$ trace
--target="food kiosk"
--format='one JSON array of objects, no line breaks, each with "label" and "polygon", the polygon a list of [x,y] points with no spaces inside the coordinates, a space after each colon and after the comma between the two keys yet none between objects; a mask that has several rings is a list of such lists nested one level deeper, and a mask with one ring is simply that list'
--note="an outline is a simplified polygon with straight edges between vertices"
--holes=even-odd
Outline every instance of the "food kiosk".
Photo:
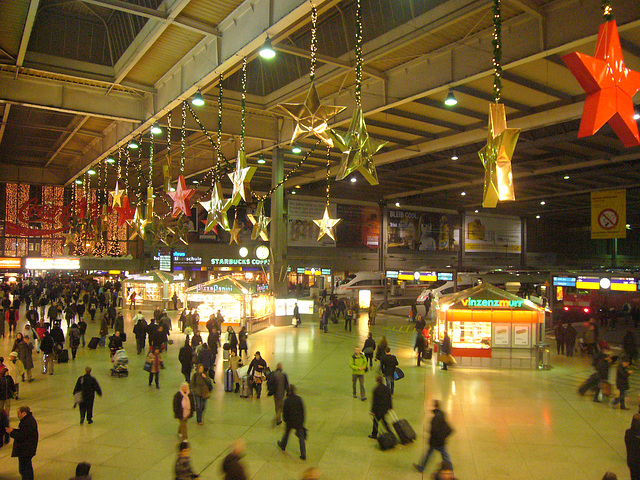
[{"label": "food kiosk", "polygon": [[142,274],[129,275],[123,282],[124,292],[124,301],[128,304],[130,295],[134,290],[136,293],[136,303],[140,304],[144,303],[148,305],[159,306],[166,308],[174,293],[181,299],[186,285],[182,274],[173,274],[157,270],[153,270]]},{"label": "food kiosk", "polygon": [[184,291],[183,298],[189,308],[197,308],[200,318],[200,330],[204,330],[210,316],[220,310],[225,321],[222,327],[231,326],[237,331],[239,327],[246,326],[249,332],[254,332],[273,324],[274,314],[274,297],[266,291],[259,292],[258,285],[233,279],[230,275],[193,286]]},{"label": "food kiosk", "polygon": [[441,297],[436,304],[436,340],[442,342],[445,330],[449,333],[452,343],[452,354],[460,366],[496,368],[536,368],[538,364],[539,349],[543,343],[545,330],[545,314],[544,309],[529,301],[486,283],[482,283],[474,287],[455,293]]}]

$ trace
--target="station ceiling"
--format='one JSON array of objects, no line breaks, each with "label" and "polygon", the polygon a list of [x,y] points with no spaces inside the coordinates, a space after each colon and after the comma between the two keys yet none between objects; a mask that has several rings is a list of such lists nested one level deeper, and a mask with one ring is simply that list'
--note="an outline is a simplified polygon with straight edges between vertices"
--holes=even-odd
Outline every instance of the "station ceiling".
[{"label": "station ceiling", "polygon": [[[132,154],[132,164],[146,172],[149,167],[149,127],[157,120],[165,131],[154,139],[154,186],[162,189],[162,166],[167,163],[168,112],[172,120],[170,165],[175,179],[180,155],[181,102],[201,89],[207,104],[194,110],[213,140],[216,136],[218,83],[223,74],[223,153],[232,162],[240,143],[240,71],[243,56],[248,60],[246,142],[249,163],[259,167],[250,185],[260,194],[271,187],[271,157],[276,146],[284,152],[286,174],[316,142],[310,138],[298,142],[304,153],[291,153],[292,123],[276,105],[302,101],[309,87],[310,2],[301,0],[30,0],[4,0],[0,6],[0,181],[68,184],[133,138],[142,139],[141,155]],[[457,210],[481,210],[484,170],[477,153],[486,142],[489,103],[492,99],[492,0],[363,0],[364,56],[363,108],[371,137],[387,142],[376,158],[380,186],[369,186],[360,173],[331,185],[332,198]],[[501,203],[494,212],[588,223],[590,191],[626,187],[629,222],[640,227],[640,147],[625,148],[608,125],[591,137],[577,138],[585,93],[560,58],[574,50],[593,55],[600,17],[600,2],[569,0],[503,0],[503,97],[509,126],[523,129],[512,162],[517,201]],[[315,81],[322,103],[349,107],[330,124],[346,131],[354,105],[355,0],[318,0],[318,62]],[[188,112],[185,127],[185,174],[189,182],[201,182],[200,191],[206,192],[210,179],[205,176],[218,159],[210,141]],[[635,0],[613,1],[626,66],[640,72],[640,11]],[[285,184],[287,194],[325,196],[326,150],[318,147]],[[278,54],[269,62],[256,55],[268,34]],[[452,109],[442,104],[451,89],[459,102]],[[336,172],[341,154],[332,151],[332,172]],[[115,182],[115,169],[109,166],[109,187]]]}]

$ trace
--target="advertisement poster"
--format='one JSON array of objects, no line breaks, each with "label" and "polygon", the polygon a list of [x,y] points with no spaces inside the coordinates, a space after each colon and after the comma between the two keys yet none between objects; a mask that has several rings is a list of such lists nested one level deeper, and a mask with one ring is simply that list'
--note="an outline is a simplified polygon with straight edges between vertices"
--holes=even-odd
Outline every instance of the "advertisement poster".
[{"label": "advertisement poster", "polygon": [[511,324],[493,324],[494,328],[493,343],[494,346],[509,346],[510,342],[510,336]]},{"label": "advertisement poster", "polygon": [[626,189],[612,190],[591,192],[591,239],[626,238]]},{"label": "advertisement poster", "polygon": [[[296,247],[336,247],[336,242],[327,235],[326,235],[318,242],[319,227],[312,221],[323,218],[324,211],[326,206],[324,202],[297,200],[288,200],[288,214],[287,237],[288,245]],[[336,205],[332,203],[329,207],[329,213],[332,219],[339,218],[336,213]]]},{"label": "advertisement poster", "polygon": [[401,210],[389,210],[388,250],[449,251],[455,250],[459,246],[457,219],[456,215],[446,215],[438,213]]},{"label": "advertisement poster", "polygon": [[465,252],[471,253],[475,252],[482,253],[502,253],[517,254],[521,253],[521,221],[518,217],[486,215],[467,213],[465,216]]},{"label": "advertisement poster", "polygon": [[526,347],[530,346],[530,325],[526,324],[513,324],[514,336],[514,346],[519,347]]},{"label": "advertisement poster", "polygon": [[337,217],[343,219],[336,227],[337,242],[338,246],[345,247],[362,247],[377,248],[379,244],[379,238],[381,221],[380,217],[379,208],[374,206],[364,206],[337,204]]}]

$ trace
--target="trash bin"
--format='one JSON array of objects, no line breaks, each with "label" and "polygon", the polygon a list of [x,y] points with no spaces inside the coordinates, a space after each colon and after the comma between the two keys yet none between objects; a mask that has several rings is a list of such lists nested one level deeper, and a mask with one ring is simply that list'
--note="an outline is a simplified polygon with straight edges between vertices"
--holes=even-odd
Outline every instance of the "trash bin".
[{"label": "trash bin", "polygon": [[539,344],[537,347],[537,360],[538,368],[544,370],[548,370],[551,368],[550,361],[550,357],[549,344]]}]

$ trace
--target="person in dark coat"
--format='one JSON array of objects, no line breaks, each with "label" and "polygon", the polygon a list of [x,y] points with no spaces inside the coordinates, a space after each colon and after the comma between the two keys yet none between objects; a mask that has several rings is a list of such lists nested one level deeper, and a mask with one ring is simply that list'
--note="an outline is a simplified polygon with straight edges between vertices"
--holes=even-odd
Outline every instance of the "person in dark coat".
[{"label": "person in dark coat", "polygon": [[426,340],[423,336],[422,331],[416,332],[416,337],[414,345],[414,351],[417,351],[417,364],[418,368],[421,364],[421,361],[423,357],[426,350]]},{"label": "person in dark coat", "polygon": [[631,373],[628,368],[631,360],[627,357],[623,357],[620,362],[617,368],[616,379],[616,386],[620,392],[618,397],[612,400],[611,406],[615,406],[619,403],[622,410],[628,410],[625,404],[625,395],[629,388],[629,377]]},{"label": "person in dark coat", "polygon": [[121,312],[117,314],[114,324],[114,332],[119,332],[124,333],[124,321],[122,313]]},{"label": "person in dark coat", "polygon": [[136,317],[138,317],[133,329],[133,333],[136,339],[137,354],[140,354],[144,350],[146,342],[147,332],[147,324],[146,320],[142,316],[140,311]]},{"label": "person in dark coat", "polygon": [[377,385],[373,391],[371,411],[373,418],[373,427],[372,432],[369,436],[369,438],[377,438],[378,434],[378,423],[382,421],[387,431],[391,431],[385,417],[388,412],[393,408],[392,403],[392,395],[391,390],[387,386],[383,384],[383,376],[377,376],[376,381]]},{"label": "person in dark coat", "polygon": [[267,363],[261,356],[260,352],[258,350],[255,354],[254,358],[251,362],[247,374],[249,376],[253,375],[253,387],[256,392],[256,397],[259,399],[261,395],[262,387],[262,383],[265,379],[266,376],[264,372],[267,368]]},{"label": "person in dark coat", "polygon": [[229,350],[237,350],[238,344],[238,340],[237,336],[235,332],[231,326],[230,325],[227,329],[229,348]]},{"label": "person in dark coat", "polygon": [[78,348],[80,344],[80,330],[77,324],[73,323],[68,330],[68,334],[69,346],[71,350],[72,355],[72,359],[75,360]]},{"label": "person in dark coat", "polygon": [[188,382],[183,382],[181,385],[180,390],[174,395],[173,404],[174,417],[179,420],[178,434],[182,440],[187,440],[188,436],[187,425],[187,420],[192,417],[195,411],[195,400],[193,395],[190,391],[190,386]]},{"label": "person in dark coat", "polygon": [[82,317],[79,321],[77,324],[79,331],[80,338],[82,342],[82,347],[86,347],[85,336],[87,328],[87,324]]},{"label": "person in dark coat", "polygon": [[429,445],[429,449],[419,464],[414,464],[414,468],[420,472],[423,472],[432,453],[436,450],[441,453],[443,464],[445,461],[449,465],[451,465],[451,470],[453,470],[453,465],[450,457],[445,448],[445,443],[447,438],[453,431],[446,421],[444,413],[439,408],[439,401],[434,399],[433,417],[431,423]]},{"label": "person in dark coat", "polygon": [[[445,331],[444,336],[441,347],[441,350],[442,354],[450,356],[452,352],[452,344],[451,340],[447,331]],[[447,364],[446,362],[442,362],[442,370],[447,370],[448,368]]]},{"label": "person in dark coat", "polygon": [[248,349],[247,338],[248,334],[245,326],[243,326],[238,334],[238,353],[242,359],[242,353],[244,350],[245,354],[245,358],[248,357]]},{"label": "person in dark coat", "polygon": [[22,406],[18,408],[17,414],[20,421],[17,428],[6,427],[6,431],[14,441],[12,453],[11,457],[17,457],[19,464],[19,472],[23,480],[34,480],[34,474],[32,464],[32,459],[36,454],[38,442],[38,428],[37,423],[28,406]]},{"label": "person in dark coat", "polygon": [[40,345],[40,349],[43,354],[43,373],[53,374],[54,354],[54,340],[48,331],[45,331],[42,339]]},{"label": "person in dark coat", "polygon": [[277,442],[278,446],[285,451],[291,430],[294,429],[295,433],[299,440],[300,452],[300,459],[306,460],[306,447],[305,443],[306,435],[306,430],[304,426],[305,418],[305,412],[304,405],[301,398],[296,393],[295,385],[289,385],[289,391],[283,407],[283,417],[285,424],[285,431],[281,441]]},{"label": "person in dark coat", "polygon": [[631,426],[625,433],[625,442],[627,454],[627,464],[629,468],[631,480],[640,480],[640,413],[633,416]]},{"label": "person in dark coat", "polygon": [[61,349],[64,344],[65,341],[65,337],[62,328],[58,325],[55,326],[50,329],[50,333],[53,339],[56,343],[56,349]]},{"label": "person in dark coat", "polygon": [[372,336],[370,332],[365,341],[363,346],[362,351],[366,358],[368,359],[369,365],[371,368],[373,365],[373,356],[376,349],[376,343]]},{"label": "person in dark coat", "polygon": [[625,335],[622,343],[625,354],[629,359],[631,363],[636,360],[638,356],[638,348],[634,333],[630,330],[628,330]]},{"label": "person in dark coat", "polygon": [[554,329],[556,339],[557,349],[557,354],[559,355],[565,353],[565,349],[566,335],[565,327],[560,322]]},{"label": "person in dark coat", "polygon": [[186,381],[190,381],[192,368],[193,368],[193,349],[190,345],[190,340],[188,334],[186,337],[184,346],[180,348],[178,358],[181,365],[181,372],[185,377]]},{"label": "person in dark coat", "polygon": [[8,373],[8,369],[4,366],[0,366],[0,410],[6,410],[8,413],[10,410],[10,403],[14,396],[16,389],[13,379]]},{"label": "person in dark coat", "polygon": [[109,338],[109,345],[108,345],[113,355],[116,351],[123,348],[123,343],[122,339],[120,335],[120,331],[116,331],[115,334],[110,337]]},{"label": "person in dark coat", "polygon": [[240,464],[240,460],[244,455],[245,445],[244,440],[238,439],[231,444],[231,452],[224,459],[222,463],[222,470],[224,473],[224,480],[247,480],[248,478],[243,466]]},{"label": "person in dark coat", "polygon": [[565,327],[565,352],[568,357],[573,357],[577,336],[577,331],[572,324],[567,324]]},{"label": "person in dark coat", "polygon": [[275,415],[275,421],[276,425],[280,425],[282,422],[282,414],[285,396],[286,393],[289,389],[289,384],[287,375],[283,371],[282,363],[278,363],[274,372],[270,376],[267,383],[268,395],[274,397]]},{"label": "person in dark coat", "polygon": [[88,424],[93,424],[93,406],[96,392],[100,396],[102,396],[102,391],[100,386],[96,379],[91,374],[92,368],[88,366],[85,369],[85,374],[79,377],[74,388],[73,393],[74,395],[82,391],[82,401],[78,403],[80,414],[80,424],[84,423],[85,415]]},{"label": "person in dark coat", "polygon": [[160,324],[160,325],[155,326],[156,330],[152,335],[150,339],[150,343],[153,348],[158,348],[162,351],[166,349],[166,345],[168,340],[168,336],[164,326]]},{"label": "person in dark coat", "polygon": [[390,349],[387,345],[385,355],[382,356],[380,360],[380,367],[382,375],[384,375],[386,382],[387,386],[389,387],[392,394],[394,393],[394,389],[395,379],[394,375],[398,363],[397,359],[395,355],[390,354]]}]

